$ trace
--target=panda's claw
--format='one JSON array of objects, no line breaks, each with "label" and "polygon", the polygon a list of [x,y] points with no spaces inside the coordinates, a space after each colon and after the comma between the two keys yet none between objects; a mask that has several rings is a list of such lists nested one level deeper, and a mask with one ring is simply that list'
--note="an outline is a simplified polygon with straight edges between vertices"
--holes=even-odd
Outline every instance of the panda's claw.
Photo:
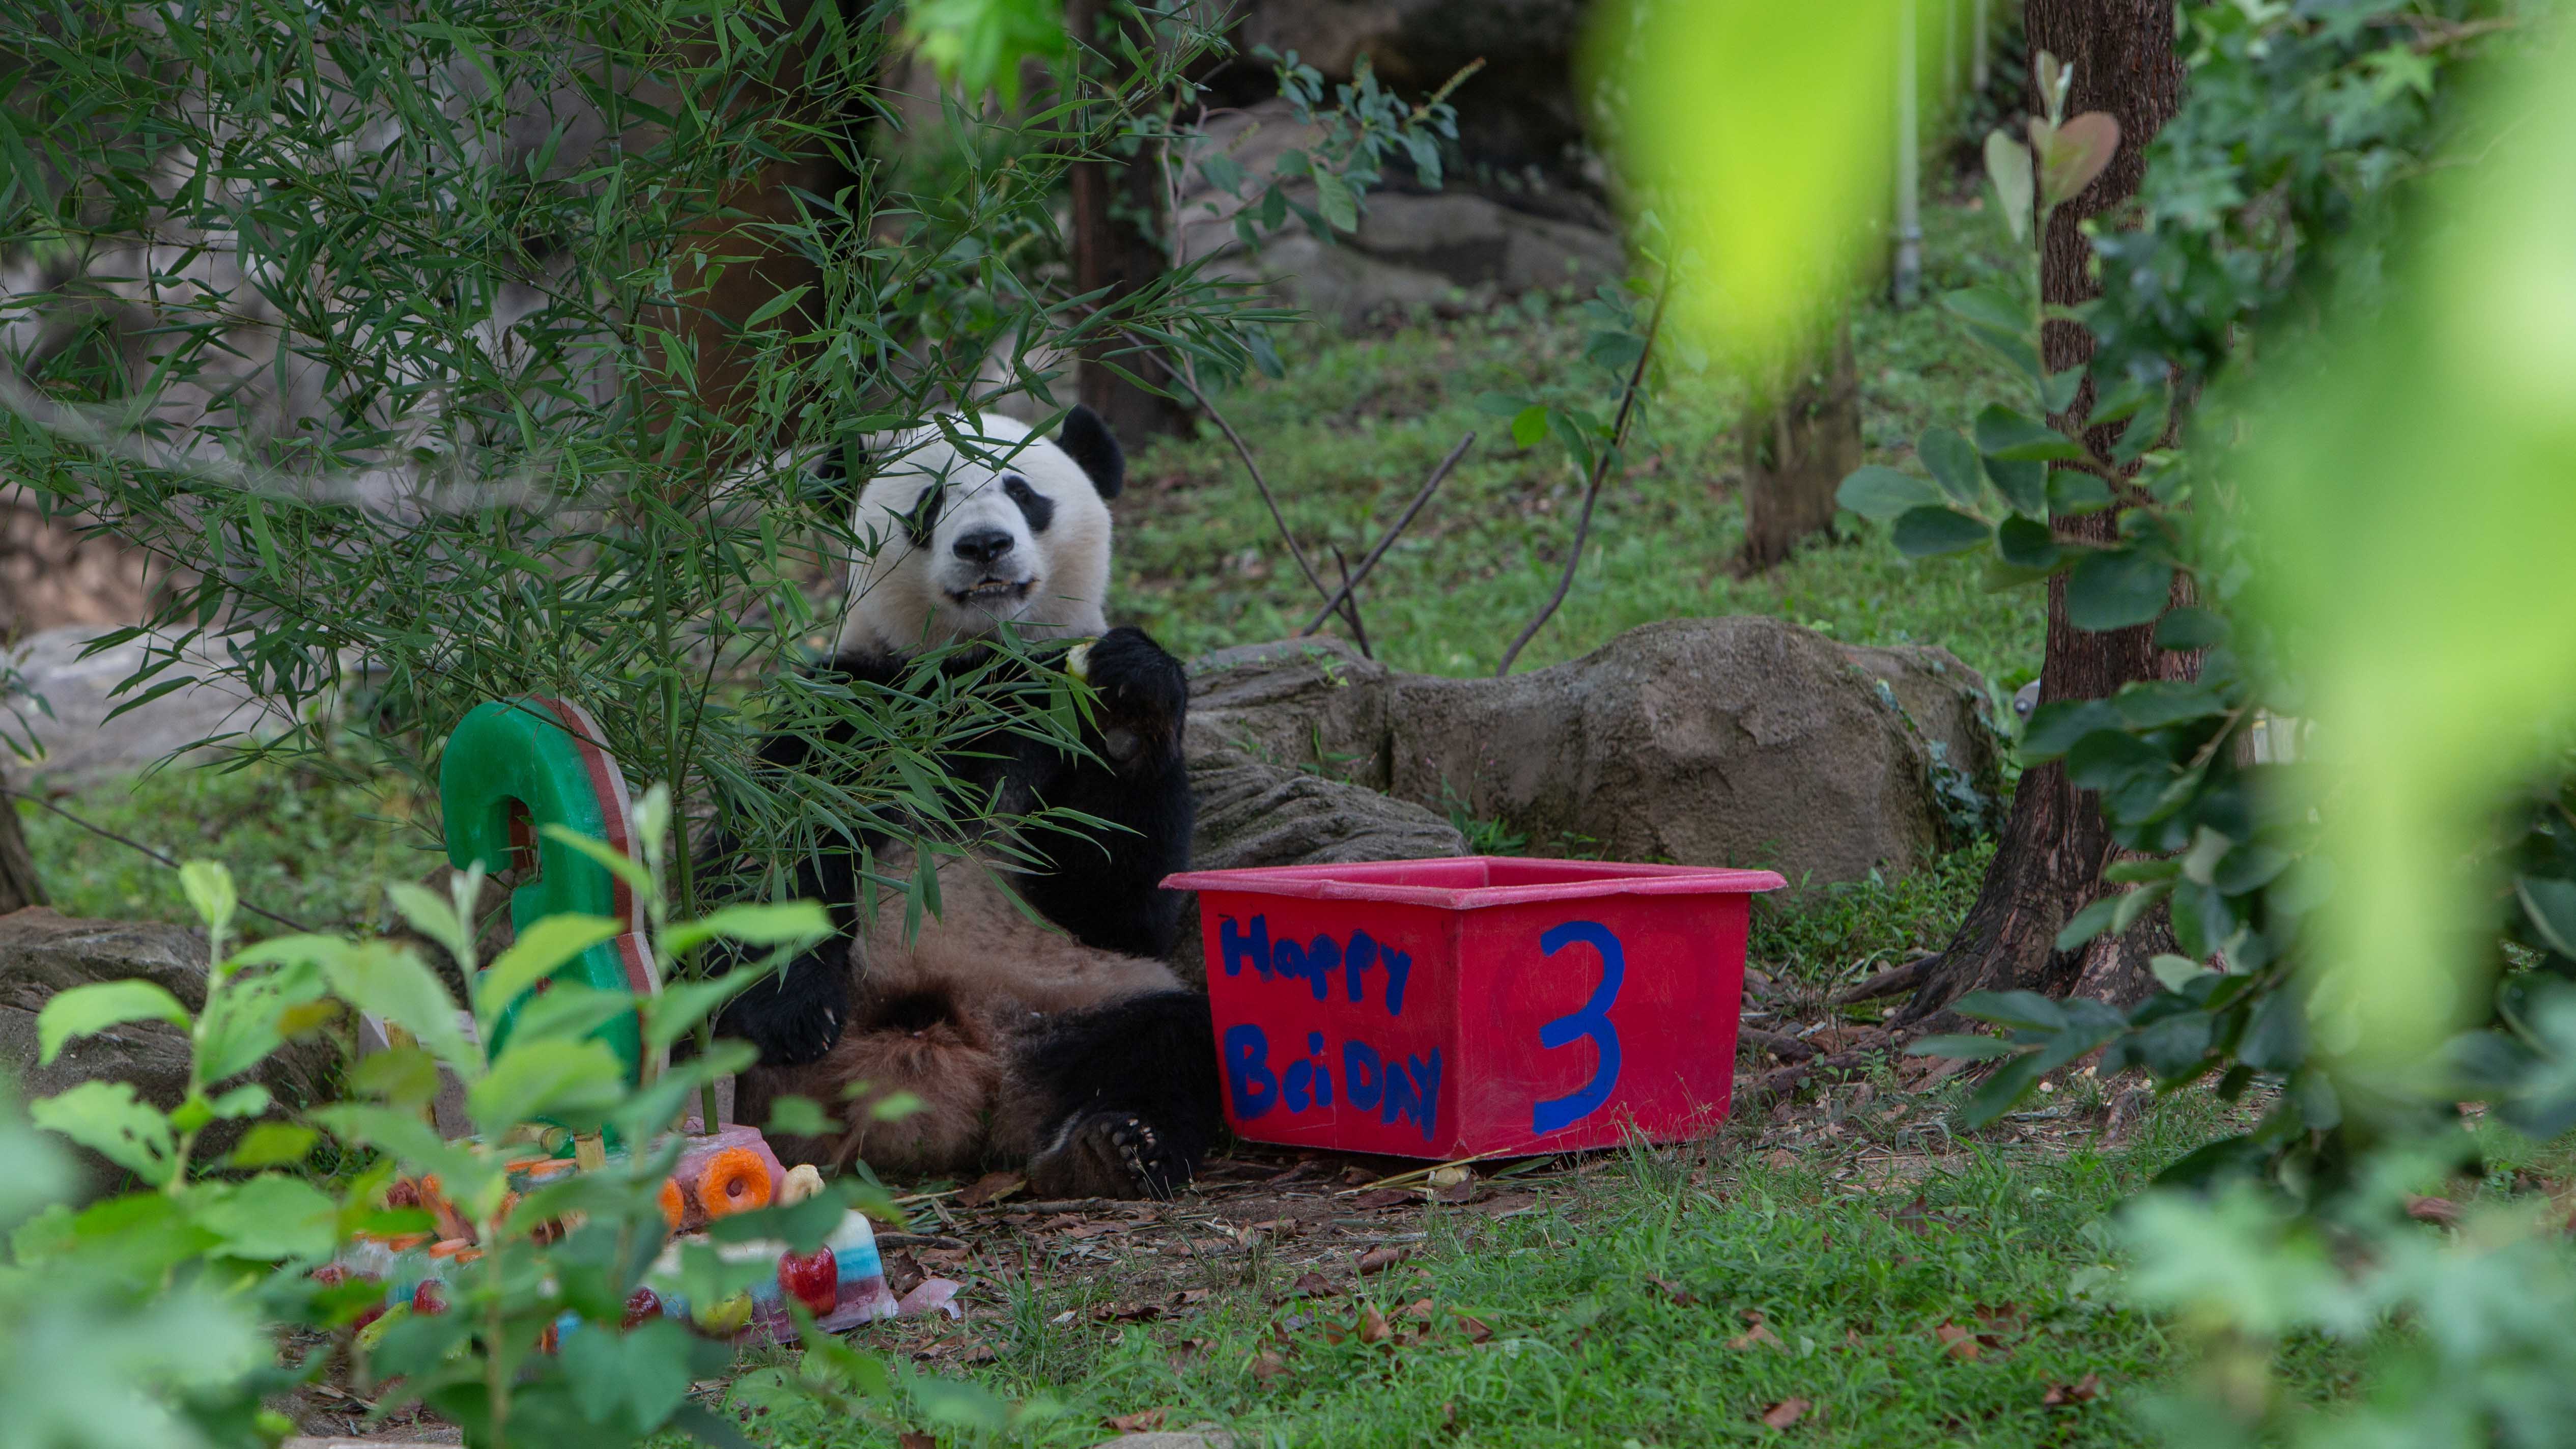
[{"label": "panda's claw", "polygon": [[825,1056],[840,1039],[847,1009],[845,976],[822,966],[799,961],[777,982],[753,986],[727,1006],[717,1021],[717,1034],[749,1042],[759,1050],[761,1063],[772,1067],[805,1065]]},{"label": "panda's claw", "polygon": [[1057,1135],[1055,1145],[1030,1163],[1030,1179],[1034,1189],[1048,1197],[1170,1198],[1190,1178],[1190,1163],[1170,1150],[1159,1133],[1145,1119],[1132,1113],[1104,1110],[1071,1121]]}]

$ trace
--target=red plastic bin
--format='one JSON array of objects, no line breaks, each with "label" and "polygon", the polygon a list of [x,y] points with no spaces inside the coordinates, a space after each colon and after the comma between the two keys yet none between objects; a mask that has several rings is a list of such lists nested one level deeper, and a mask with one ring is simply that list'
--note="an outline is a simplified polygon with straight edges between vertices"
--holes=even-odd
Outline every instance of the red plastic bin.
[{"label": "red plastic bin", "polygon": [[1204,871],[1169,876],[1164,886],[1200,892],[1208,980],[1229,1126],[1247,1140],[1439,1159],[1566,1150],[1614,1144],[1630,1132],[1665,1141],[1704,1135],[1729,1109],[1751,896],[1785,884],[1776,872],[1500,857]]}]

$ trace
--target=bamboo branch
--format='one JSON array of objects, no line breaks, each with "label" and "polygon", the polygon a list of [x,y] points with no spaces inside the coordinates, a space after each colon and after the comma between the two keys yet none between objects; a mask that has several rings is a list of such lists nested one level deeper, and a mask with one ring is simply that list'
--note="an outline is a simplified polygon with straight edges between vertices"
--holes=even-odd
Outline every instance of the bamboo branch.
[{"label": "bamboo branch", "polygon": [[1299,635],[1311,635],[1332,615],[1343,601],[1368,575],[1403,531],[1408,527],[1436,490],[1477,439],[1473,431],[1465,435],[1436,468],[1414,498],[1347,579],[1342,589],[1299,631]]},{"label": "bamboo branch", "polygon": [[1563,572],[1550,599],[1506,651],[1494,677],[1506,678],[1517,656],[1559,608],[1570,589],[1586,540],[1597,497],[1612,461],[1619,456],[1657,335],[1669,290],[1669,282],[1659,294],[1641,351],[1624,389],[1609,443],[1596,458],[1585,492],[1576,531]]}]

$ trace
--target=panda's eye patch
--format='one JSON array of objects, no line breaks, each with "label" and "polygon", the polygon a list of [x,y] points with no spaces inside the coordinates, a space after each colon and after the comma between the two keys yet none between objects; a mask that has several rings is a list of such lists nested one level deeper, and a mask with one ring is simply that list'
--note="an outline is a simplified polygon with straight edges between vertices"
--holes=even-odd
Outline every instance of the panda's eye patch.
[{"label": "panda's eye patch", "polygon": [[908,537],[916,547],[927,547],[944,506],[946,484],[944,480],[932,484],[921,493],[910,509],[899,516]]},{"label": "panda's eye patch", "polygon": [[1033,533],[1045,531],[1051,522],[1055,507],[1054,502],[1038,492],[1020,475],[1006,475],[1003,481],[1004,492],[1021,510]]}]

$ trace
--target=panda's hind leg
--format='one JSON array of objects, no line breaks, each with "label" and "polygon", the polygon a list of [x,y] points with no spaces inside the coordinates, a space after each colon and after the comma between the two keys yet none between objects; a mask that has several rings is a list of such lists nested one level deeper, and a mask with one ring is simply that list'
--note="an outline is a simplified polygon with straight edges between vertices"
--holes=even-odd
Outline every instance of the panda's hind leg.
[{"label": "panda's hind leg", "polygon": [[[999,1033],[936,989],[871,1001],[866,1020],[847,1029],[820,1060],[794,1067],[756,1067],[744,1075],[743,1120],[760,1124],[777,1096],[802,1095],[838,1120],[836,1134],[816,1139],[772,1138],[773,1149],[787,1162],[807,1161],[837,1171],[857,1160],[876,1170],[908,1175],[952,1174],[972,1170],[982,1159],[990,1116],[1005,1072],[1006,1055]],[[878,1105],[901,1094],[915,1100],[911,1110],[881,1117]]]},{"label": "panda's hind leg", "polygon": [[1208,1001],[1197,993],[1175,990],[1154,992],[1047,1018],[1015,1035],[995,1123],[995,1148],[1026,1158],[1031,1189],[1041,1197],[1169,1197],[1190,1180],[1215,1139],[1222,1117]]}]

